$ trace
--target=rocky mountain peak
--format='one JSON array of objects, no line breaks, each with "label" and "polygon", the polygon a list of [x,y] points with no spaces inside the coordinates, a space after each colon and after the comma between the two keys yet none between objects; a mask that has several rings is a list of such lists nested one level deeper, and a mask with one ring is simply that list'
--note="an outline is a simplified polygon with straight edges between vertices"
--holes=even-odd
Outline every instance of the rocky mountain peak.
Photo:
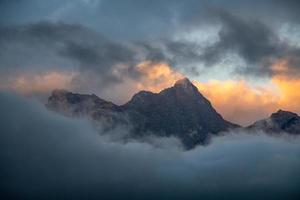
[{"label": "rocky mountain peak", "polygon": [[177,81],[176,82],[173,87],[178,90],[179,90],[192,93],[198,92],[198,90],[192,83],[188,78],[185,78],[181,79]]},{"label": "rocky mountain peak", "polygon": [[186,77],[178,80],[177,80],[175,84],[173,85],[176,86],[180,86],[185,87],[193,85],[190,80]]},{"label": "rocky mountain peak", "polygon": [[271,114],[269,118],[258,121],[248,127],[248,129],[259,129],[264,131],[268,133],[274,133],[278,134],[282,132],[293,134],[300,134],[300,117],[295,113],[287,111],[279,110],[276,112]]},{"label": "rocky mountain peak", "polygon": [[299,117],[297,114],[292,112],[286,111],[280,109],[276,112],[271,114],[270,118],[274,120],[284,121],[288,120],[292,118]]}]

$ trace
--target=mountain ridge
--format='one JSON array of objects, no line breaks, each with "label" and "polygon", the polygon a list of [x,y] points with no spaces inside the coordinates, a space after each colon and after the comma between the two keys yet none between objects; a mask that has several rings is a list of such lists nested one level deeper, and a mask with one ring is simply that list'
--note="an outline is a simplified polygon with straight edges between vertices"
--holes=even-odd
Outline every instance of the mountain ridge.
[{"label": "mountain ridge", "polygon": [[251,130],[257,129],[265,131],[266,133],[273,134],[277,134],[281,132],[285,132],[293,135],[300,134],[300,116],[295,113],[289,111],[285,111],[280,109],[276,112],[271,114],[268,118],[256,121],[251,125],[247,127],[246,128],[246,129]]},{"label": "mountain ridge", "polygon": [[104,100],[94,95],[72,93],[65,90],[54,90],[48,100],[46,107],[57,112],[62,113],[68,116],[83,117],[88,117],[94,120],[113,124],[117,123],[126,124],[130,123],[133,127],[134,137],[138,137],[146,135],[150,133],[159,136],[176,136],[181,140],[185,147],[189,149],[198,144],[204,144],[208,142],[211,135],[215,135],[238,126],[225,120],[213,107],[210,103],[187,78],[178,80],[172,87],[164,89],[158,93],[146,91],[141,91],[137,93],[126,103],[120,106]]},{"label": "mountain ridge", "polygon": [[188,78],[184,78],[177,81],[172,87],[166,88],[157,93],[142,90],[133,95],[129,101],[122,105],[118,105],[100,98],[94,94],[80,94],[74,93],[64,90],[54,90],[48,100],[46,107],[51,110],[73,117],[87,117],[95,121],[101,122],[108,129],[117,125],[131,125],[132,129],[132,133],[131,137],[138,138],[147,135],[152,134],[156,136],[174,136],[180,139],[186,149],[190,149],[199,144],[205,144],[209,142],[211,136],[215,135],[219,135],[231,129],[239,128],[247,130],[261,129],[268,133],[275,132],[286,132],[292,134],[296,134],[300,133],[300,117],[294,113],[280,110],[266,119],[258,121],[247,127],[243,127],[225,120],[214,108],[208,99],[204,97]]}]

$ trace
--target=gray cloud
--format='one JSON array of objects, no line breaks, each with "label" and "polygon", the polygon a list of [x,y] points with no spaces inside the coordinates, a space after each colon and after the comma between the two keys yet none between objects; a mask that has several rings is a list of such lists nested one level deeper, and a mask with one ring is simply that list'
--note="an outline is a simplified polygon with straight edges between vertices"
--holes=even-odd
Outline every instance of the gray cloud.
[{"label": "gray cloud", "polygon": [[224,58],[226,54],[237,54],[246,61],[245,68],[241,69],[242,68],[237,69],[238,72],[257,75],[270,75],[278,73],[273,71],[271,67],[276,62],[281,59],[287,59],[288,62],[293,69],[287,72],[290,75],[295,75],[295,71],[299,71],[299,48],[291,45],[284,41],[269,27],[260,21],[258,20],[246,20],[242,18],[223,11],[218,14],[222,23],[222,27],[219,33],[219,40],[212,45],[205,48],[202,57],[207,66],[213,65],[220,62]]},{"label": "gray cloud", "polygon": [[130,39],[160,38],[162,36],[168,37],[172,33],[208,23],[214,23],[214,13],[211,11],[217,8],[222,8],[231,13],[235,13],[240,14],[245,17],[253,17],[262,18],[271,23],[276,23],[289,22],[299,24],[297,18],[299,15],[299,4],[297,0],[263,0],[245,1],[231,0],[225,2],[221,0],[210,1],[206,0],[187,0],[183,2],[179,0],[154,0],[150,2],[145,0],[125,0],[121,2],[110,0],[93,0],[89,1],[81,0],[73,0],[75,1],[66,0],[62,1],[56,0],[50,1],[26,0],[2,0],[0,3],[0,14],[1,12],[0,24],[19,24],[34,23],[41,20],[64,21],[68,23],[80,23],[90,27],[115,38]]},{"label": "gray cloud", "polygon": [[[214,199],[299,199],[299,168],[300,164],[299,155],[299,137],[290,141],[279,138],[271,138],[265,135],[245,135],[240,133],[214,139],[213,143],[206,147],[199,147],[191,151],[183,152],[176,148],[159,149],[145,143],[131,142],[124,144],[110,142],[98,134],[93,127],[86,122],[72,119],[68,119],[50,112],[41,106],[23,98],[9,93],[0,93],[0,100],[1,140],[0,151],[1,164],[0,171],[1,178],[0,183],[2,197],[13,199],[63,199],[67,198],[76,199],[127,199],[164,199],[168,198],[177,199],[199,199],[199,197]],[[172,147],[174,143],[172,142],[167,144]]]},{"label": "gray cloud", "polygon": [[111,72],[114,66],[120,63],[128,64],[134,61],[133,55],[134,51],[119,43],[115,43],[107,39],[100,34],[82,26],[78,25],[70,25],[62,23],[58,23],[40,22],[40,23],[23,26],[2,27],[0,30],[0,45],[1,49],[0,54],[1,61],[0,65],[0,69],[6,71],[22,70],[31,71],[46,71],[50,69],[64,70],[77,69],[88,71],[98,72],[99,76],[111,75]]}]

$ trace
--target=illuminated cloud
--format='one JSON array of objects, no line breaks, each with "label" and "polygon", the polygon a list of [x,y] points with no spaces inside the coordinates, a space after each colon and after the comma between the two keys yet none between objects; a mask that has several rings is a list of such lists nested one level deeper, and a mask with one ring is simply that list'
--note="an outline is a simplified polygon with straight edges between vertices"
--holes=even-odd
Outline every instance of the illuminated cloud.
[{"label": "illuminated cloud", "polygon": [[289,110],[290,111],[300,113],[300,94],[298,91],[300,87],[300,78],[292,78],[284,76],[276,76],[271,79],[269,83],[260,87],[255,87],[243,80],[230,80],[224,81],[212,80],[205,83],[195,82],[194,83],[198,88],[212,103],[215,107],[227,120],[243,125],[248,125],[257,120],[268,116],[273,112],[279,109]]},{"label": "illuminated cloud", "polygon": [[1,89],[9,89],[25,95],[29,95],[35,93],[43,93],[50,92],[55,89],[60,88],[71,88],[71,82],[73,78],[75,75],[75,73],[65,72],[47,72],[49,73],[37,74],[39,75],[31,74],[23,74],[19,75],[8,84],[6,85],[1,85]]},{"label": "illuminated cloud", "polygon": [[181,73],[173,69],[171,66],[164,62],[155,62],[147,60],[139,63],[133,67],[133,70],[139,75],[135,76],[131,76],[125,73],[124,67],[115,68],[114,75],[120,77],[122,76],[123,81],[102,89],[98,94],[102,97],[114,102],[118,104],[123,104],[127,102],[134,94],[142,90],[154,92],[158,92],[165,88],[171,87],[177,80],[185,77]]},{"label": "illuminated cloud", "polygon": [[174,70],[166,63],[156,63],[149,61],[145,61],[140,63],[136,66],[136,70],[142,74],[141,78],[137,84],[137,89],[142,90],[148,90],[154,92],[158,92],[164,88],[166,88],[171,86],[179,79],[183,78],[184,76],[180,73]]},{"label": "illuminated cloud", "polygon": [[207,97],[211,102],[216,109],[218,111],[222,114],[224,118],[230,121],[243,125],[247,125],[259,119],[267,117],[271,113],[276,110],[278,106],[279,96],[273,88],[269,87],[254,87],[249,84],[243,80],[230,80],[224,81],[212,80],[205,83],[194,82],[203,95]]},{"label": "illuminated cloud", "polygon": [[300,113],[300,94],[299,90],[300,86],[300,78],[294,78],[283,76],[277,76],[271,79],[272,83],[277,86],[280,92],[280,98],[278,103],[281,108],[283,109],[292,111]]}]

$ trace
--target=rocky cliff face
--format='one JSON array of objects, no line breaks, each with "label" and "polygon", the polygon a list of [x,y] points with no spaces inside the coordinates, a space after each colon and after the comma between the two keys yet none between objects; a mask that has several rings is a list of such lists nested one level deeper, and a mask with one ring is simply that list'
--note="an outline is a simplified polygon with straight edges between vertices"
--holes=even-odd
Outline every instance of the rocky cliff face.
[{"label": "rocky cliff face", "polygon": [[300,134],[300,116],[299,116],[295,113],[290,112],[288,111],[278,110],[277,112],[272,114],[269,118],[258,121],[246,128],[249,129],[259,129],[264,131],[267,133],[275,134],[284,133],[295,134]]},{"label": "rocky cliff face", "polygon": [[108,122],[113,124],[130,122],[132,127],[133,137],[141,137],[145,135],[152,134],[159,136],[175,136],[180,138],[185,147],[189,149],[198,144],[205,144],[211,135],[215,135],[224,131],[237,126],[223,119],[221,115],[217,113],[210,103],[186,77],[184,79],[177,81],[173,87],[163,90],[159,93],[155,93],[144,91],[135,94],[129,102],[121,106],[119,106],[101,99],[95,95],[89,95],[75,94],[70,92],[59,90],[54,91],[48,100],[47,107],[52,110],[71,116],[81,117],[86,116],[94,120]]}]

